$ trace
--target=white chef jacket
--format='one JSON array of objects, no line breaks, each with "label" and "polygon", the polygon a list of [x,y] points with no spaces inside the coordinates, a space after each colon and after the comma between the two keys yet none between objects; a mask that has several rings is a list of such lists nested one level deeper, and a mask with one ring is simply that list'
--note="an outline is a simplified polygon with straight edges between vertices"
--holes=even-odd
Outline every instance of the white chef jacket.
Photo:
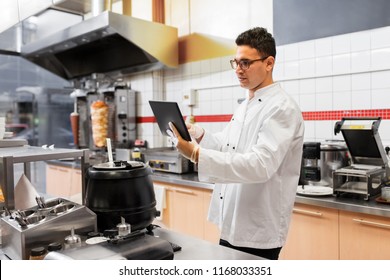
[{"label": "white chef jacket", "polygon": [[285,243],[296,193],[300,172],[303,145],[304,125],[302,114],[296,103],[281,87],[278,82],[256,91],[254,96],[251,100],[247,97],[236,110],[231,120],[223,131],[215,134],[205,132],[200,144],[198,171],[199,180],[216,183],[214,189],[208,215],[208,219],[212,222],[218,224],[221,231],[221,238],[235,246],[265,249],[281,247]]}]

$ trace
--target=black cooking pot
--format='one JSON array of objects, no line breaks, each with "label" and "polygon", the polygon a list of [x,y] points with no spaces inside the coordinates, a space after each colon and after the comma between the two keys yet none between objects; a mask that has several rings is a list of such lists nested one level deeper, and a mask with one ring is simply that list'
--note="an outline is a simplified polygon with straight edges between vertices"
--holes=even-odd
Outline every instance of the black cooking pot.
[{"label": "black cooking pot", "polygon": [[106,163],[95,165],[87,170],[86,175],[87,182],[85,204],[91,210],[96,213],[98,230],[102,232],[105,230],[115,228],[121,221],[121,217],[125,218],[126,222],[131,225],[131,231],[143,229],[150,225],[157,215],[155,194],[152,181],[149,175],[153,172],[150,168],[141,162],[129,161],[129,162],[123,161],[112,164]]}]

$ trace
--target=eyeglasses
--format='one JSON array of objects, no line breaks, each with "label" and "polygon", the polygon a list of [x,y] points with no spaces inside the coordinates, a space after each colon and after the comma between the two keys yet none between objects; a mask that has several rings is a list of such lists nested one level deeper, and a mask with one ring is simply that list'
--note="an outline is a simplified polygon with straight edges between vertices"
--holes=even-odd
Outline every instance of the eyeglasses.
[{"label": "eyeglasses", "polygon": [[237,68],[239,65],[242,70],[246,70],[249,69],[252,64],[257,61],[263,61],[269,57],[269,56],[266,57],[253,60],[244,59],[239,61],[235,59],[229,61],[231,66],[234,70],[237,69]]}]

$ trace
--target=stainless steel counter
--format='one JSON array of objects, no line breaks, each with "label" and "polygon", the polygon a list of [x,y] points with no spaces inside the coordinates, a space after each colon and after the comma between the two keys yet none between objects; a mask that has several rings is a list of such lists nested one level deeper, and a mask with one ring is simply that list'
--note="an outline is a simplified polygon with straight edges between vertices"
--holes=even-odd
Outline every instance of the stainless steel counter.
[{"label": "stainless steel counter", "polygon": [[[317,197],[309,197],[298,195],[296,197],[296,203],[300,203],[310,205],[354,212],[367,214],[376,215],[390,218],[390,204],[381,204],[375,201],[374,197],[367,201],[365,201],[362,197],[356,198],[349,194],[345,196],[341,195],[340,197],[331,196]],[[200,182],[197,173],[177,174],[158,171],[154,171],[152,175],[153,182],[154,181],[162,182],[170,184],[175,184],[192,187],[212,190],[214,187],[214,183]],[[61,162],[57,161],[57,164],[65,165],[70,163]],[[56,164],[56,160],[49,163],[52,164]]]},{"label": "stainless steel counter", "polygon": [[[371,198],[369,201],[365,201],[362,197],[355,197],[347,193],[345,196],[341,195],[340,197],[333,196],[313,197],[309,197],[298,195],[296,197],[296,203],[318,206],[360,213],[382,216],[390,218],[390,204],[381,204],[375,201],[375,198]],[[214,184],[199,181],[197,173],[181,174],[174,174],[159,172],[154,172],[151,178],[155,181],[182,185],[192,187],[196,187],[208,189],[213,189]]]}]

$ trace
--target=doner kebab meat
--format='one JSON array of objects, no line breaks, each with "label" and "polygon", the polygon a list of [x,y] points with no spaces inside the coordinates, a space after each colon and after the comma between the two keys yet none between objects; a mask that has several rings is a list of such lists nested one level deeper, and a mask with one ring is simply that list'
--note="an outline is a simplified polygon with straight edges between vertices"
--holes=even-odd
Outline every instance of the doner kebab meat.
[{"label": "doner kebab meat", "polygon": [[106,139],[108,135],[108,120],[109,110],[108,106],[104,101],[98,100],[91,104],[91,112],[92,132],[93,140],[96,147],[105,147],[106,145]]}]

